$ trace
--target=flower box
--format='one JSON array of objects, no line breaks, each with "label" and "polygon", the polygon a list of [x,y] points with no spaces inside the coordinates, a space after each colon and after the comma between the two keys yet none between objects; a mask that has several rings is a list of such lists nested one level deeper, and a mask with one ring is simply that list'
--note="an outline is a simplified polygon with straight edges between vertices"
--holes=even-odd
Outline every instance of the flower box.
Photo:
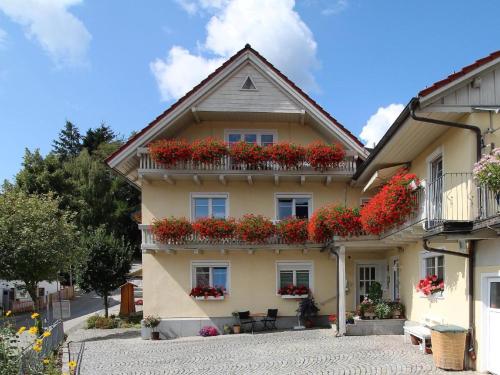
[{"label": "flower box", "polygon": [[281,295],[281,298],[286,299],[300,299],[307,298],[308,294],[303,294],[301,295]]},{"label": "flower box", "polygon": [[201,300],[199,301],[206,300],[216,300],[214,301],[224,300],[225,298],[225,296],[217,296],[219,297],[211,296],[206,296],[208,297],[202,296],[197,296],[193,298],[196,300]]}]

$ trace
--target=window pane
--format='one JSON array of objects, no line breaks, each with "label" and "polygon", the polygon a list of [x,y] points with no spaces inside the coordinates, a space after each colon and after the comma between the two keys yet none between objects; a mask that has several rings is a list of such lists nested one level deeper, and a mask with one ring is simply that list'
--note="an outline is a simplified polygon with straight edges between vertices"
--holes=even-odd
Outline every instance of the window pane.
[{"label": "window pane", "polygon": [[264,146],[268,146],[273,144],[273,135],[271,134],[262,134],[261,137],[261,145]]},{"label": "window pane", "polygon": [[375,274],[375,267],[372,267],[371,270],[371,279],[369,280],[374,280],[376,279]]},{"label": "window pane", "polygon": [[436,274],[436,269],[435,264],[436,258],[434,257],[430,257],[432,258],[426,258],[425,260],[426,276],[431,276]]},{"label": "window pane", "polygon": [[293,284],[293,271],[280,271],[280,288],[283,288],[289,286]]},{"label": "window pane", "polygon": [[438,255],[437,260],[438,267],[443,267],[444,265],[444,256],[439,256]]},{"label": "window pane", "polygon": [[489,307],[492,308],[496,309],[500,309],[500,282],[491,282],[490,285],[490,303]]},{"label": "window pane", "polygon": [[245,134],[244,137],[245,142],[250,143],[257,143],[257,135],[255,134]]},{"label": "window pane", "polygon": [[284,219],[293,215],[292,202],[294,201],[290,198],[280,198],[278,201],[278,219]]},{"label": "window pane", "polygon": [[208,217],[209,213],[208,205],[209,203],[209,199],[207,198],[195,198],[194,201],[195,208],[194,209],[194,218],[196,219],[202,217]]},{"label": "window pane", "polygon": [[296,278],[297,286],[302,286],[309,287],[309,271],[307,270],[300,270],[296,271]]},{"label": "window pane", "polygon": [[213,286],[216,287],[223,287],[225,290],[227,287],[227,267],[214,267],[212,270]]},{"label": "window pane", "polygon": [[216,218],[225,218],[226,214],[226,199],[224,198],[213,198],[212,201],[212,216]]},{"label": "window pane", "polygon": [[241,134],[229,134],[228,137],[228,141],[229,143],[233,143],[237,142],[241,140]]},{"label": "window pane", "polygon": [[295,200],[295,213],[296,217],[301,218],[308,218],[309,210],[309,199],[305,198],[298,198],[296,199]]},{"label": "window pane", "polygon": [[209,286],[209,274],[210,270],[209,267],[196,267],[196,287],[202,287]]}]

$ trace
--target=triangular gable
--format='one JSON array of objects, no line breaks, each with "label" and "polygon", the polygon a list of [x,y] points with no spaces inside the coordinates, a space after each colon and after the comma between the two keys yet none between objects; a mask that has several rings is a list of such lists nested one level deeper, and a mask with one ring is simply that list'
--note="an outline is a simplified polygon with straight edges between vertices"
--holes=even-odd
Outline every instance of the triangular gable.
[{"label": "triangular gable", "polygon": [[157,134],[176,116],[191,109],[194,103],[208,93],[219,81],[224,79],[246,61],[250,60],[266,69],[269,74],[275,74],[274,81],[280,84],[289,91],[292,97],[308,111],[310,115],[320,121],[334,133],[345,141],[362,156],[369,154],[362,143],[349,131],[303,91],[248,44],[243,49],[239,51],[201,82],[177,101],[169,108],[148,125],[135,135],[105,160],[108,165],[114,168],[123,160],[134,154],[136,148],[147,142]]}]

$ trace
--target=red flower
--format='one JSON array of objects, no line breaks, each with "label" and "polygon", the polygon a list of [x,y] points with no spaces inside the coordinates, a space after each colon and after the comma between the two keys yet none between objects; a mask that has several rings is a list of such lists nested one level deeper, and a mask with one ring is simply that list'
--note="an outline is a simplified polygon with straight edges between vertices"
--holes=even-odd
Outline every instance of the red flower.
[{"label": "red flower", "polygon": [[261,163],[265,160],[267,155],[264,154],[262,147],[256,144],[253,144],[242,141],[232,144],[230,147],[229,153],[232,159],[232,162],[236,164],[245,164],[254,167]]},{"label": "red flower", "polygon": [[285,243],[292,244],[302,244],[306,242],[308,238],[307,224],[307,220],[293,217],[282,220],[278,223],[276,229],[277,234],[282,238]]},{"label": "red flower", "polygon": [[275,231],[274,225],[269,219],[259,215],[247,214],[242,217],[238,222],[236,231],[239,238],[243,241],[251,243],[265,243],[270,237],[274,235]]},{"label": "red flower", "polygon": [[361,220],[364,230],[370,233],[377,235],[394,226],[404,223],[408,216],[417,209],[417,205],[416,196],[409,185],[414,181],[418,182],[416,175],[407,173],[405,168],[399,170],[381,190],[365,205],[361,208]]},{"label": "red flower", "polygon": [[189,295],[195,297],[219,297],[224,295],[226,290],[222,287],[197,286],[197,287],[191,289],[191,291]]},{"label": "red flower", "polygon": [[438,293],[444,291],[444,280],[439,279],[437,275],[429,275],[419,281],[416,287],[417,292],[420,292],[427,296],[428,295]]},{"label": "red flower", "polygon": [[204,237],[211,239],[215,239],[219,240],[233,237],[236,229],[236,222],[232,219],[227,220],[218,218],[200,218],[193,224],[193,228],[195,232]]},{"label": "red flower", "polygon": [[191,159],[192,155],[192,150],[191,145],[184,140],[178,139],[163,139],[151,143],[148,147],[151,156],[153,160],[157,162],[165,165],[170,166],[178,162],[185,162]]},{"label": "red flower", "polygon": [[308,287],[304,286],[298,286],[290,285],[279,289],[278,292],[279,295],[298,295],[300,296],[309,294],[310,291]]},{"label": "red flower", "polygon": [[287,142],[282,142],[266,147],[266,152],[268,152],[270,157],[272,161],[276,162],[280,167],[285,168],[297,168],[304,162],[306,153],[306,149],[302,146],[294,144]]},{"label": "red flower", "polygon": [[197,140],[192,143],[192,157],[193,161],[200,163],[208,163],[217,164],[221,163],[221,159],[228,154],[228,150],[227,146],[223,141],[210,137],[205,139]]},{"label": "red flower", "polygon": [[325,171],[329,168],[334,167],[345,157],[345,152],[343,148],[340,144],[336,144],[328,145],[322,142],[316,142],[309,145],[307,149],[307,160],[312,167],[317,170]]},{"label": "red flower", "polygon": [[159,242],[168,243],[176,243],[183,242],[192,234],[193,230],[192,226],[190,222],[184,218],[179,218],[179,219],[171,217],[172,218],[166,218],[162,220],[156,221],[153,224],[152,231],[155,237]]},{"label": "red flower", "polygon": [[357,209],[352,209],[340,206],[330,205],[316,210],[312,216],[308,226],[309,237],[312,241],[320,243],[326,242],[332,240],[334,236],[346,237],[359,234],[361,230],[361,225],[359,213]]}]

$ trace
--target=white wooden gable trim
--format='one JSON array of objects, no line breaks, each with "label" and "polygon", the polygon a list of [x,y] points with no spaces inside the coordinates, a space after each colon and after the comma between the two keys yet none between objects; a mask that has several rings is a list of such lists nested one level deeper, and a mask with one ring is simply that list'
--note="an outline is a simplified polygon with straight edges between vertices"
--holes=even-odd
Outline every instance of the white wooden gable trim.
[{"label": "white wooden gable trim", "polygon": [[188,97],[176,108],[134,141],[112,159],[108,162],[111,168],[116,168],[120,163],[128,158],[135,153],[137,149],[155,138],[158,134],[162,132],[179,117],[194,106],[198,102],[212,92],[213,89],[223,81],[229,77],[247,61],[251,61],[257,69],[283,90],[300,105],[307,111],[309,115],[325,129],[358,153],[366,157],[369,152],[361,146],[350,137],[313,105],[268,66],[250,51],[247,51],[227,66],[195,92]]}]

